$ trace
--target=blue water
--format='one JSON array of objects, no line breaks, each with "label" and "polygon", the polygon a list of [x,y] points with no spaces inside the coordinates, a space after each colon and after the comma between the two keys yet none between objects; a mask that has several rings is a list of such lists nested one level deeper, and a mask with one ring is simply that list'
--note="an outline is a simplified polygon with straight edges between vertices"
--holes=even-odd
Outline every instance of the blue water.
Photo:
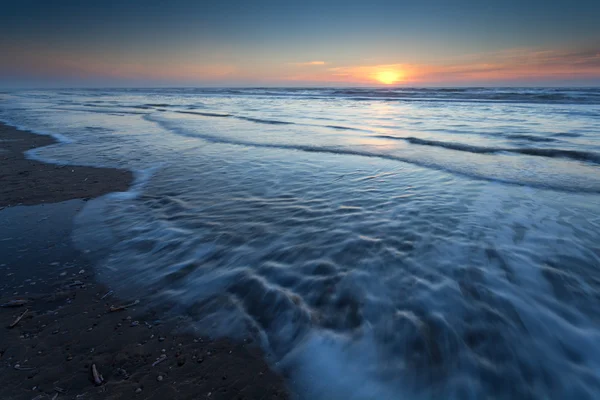
[{"label": "blue water", "polygon": [[31,151],[28,156],[52,162],[120,167],[135,170],[139,179],[131,191],[92,200],[77,218],[74,240],[96,263],[99,276],[125,295],[151,293],[148,298],[188,317],[190,325],[211,333],[255,337],[303,399],[598,399],[600,393],[600,89],[474,89],[166,89],[25,91],[0,93],[0,119],[17,126],[60,137],[61,144]]}]

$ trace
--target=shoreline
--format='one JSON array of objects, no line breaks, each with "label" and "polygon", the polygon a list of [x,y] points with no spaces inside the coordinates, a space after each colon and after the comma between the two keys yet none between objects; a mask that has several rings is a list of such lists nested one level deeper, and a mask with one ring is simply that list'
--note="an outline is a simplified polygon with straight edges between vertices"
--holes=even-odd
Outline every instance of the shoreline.
[{"label": "shoreline", "polygon": [[[127,305],[113,295],[110,289],[96,280],[93,268],[71,243],[72,219],[89,199],[109,193],[129,190],[134,177],[130,171],[69,165],[54,165],[26,158],[26,150],[58,143],[53,137],[35,134],[0,123],[0,221],[0,305],[0,321],[3,338],[0,342],[0,399],[54,399],[58,398],[113,399],[166,399],[286,399],[290,397],[282,377],[270,369],[261,350],[251,341],[237,342],[224,338],[214,340],[193,334],[186,329],[185,317],[166,317],[137,304]],[[94,382],[93,368],[102,376],[102,382]]]},{"label": "shoreline", "polygon": [[20,130],[14,127],[0,123],[0,180],[4,183],[0,188],[0,207],[19,205],[33,205],[45,203],[54,203],[74,199],[89,199],[113,192],[127,191],[133,181],[133,173],[127,170],[123,170],[72,165],[62,165],[46,163],[25,157],[25,152],[35,148],[58,144],[59,142],[53,137]]}]

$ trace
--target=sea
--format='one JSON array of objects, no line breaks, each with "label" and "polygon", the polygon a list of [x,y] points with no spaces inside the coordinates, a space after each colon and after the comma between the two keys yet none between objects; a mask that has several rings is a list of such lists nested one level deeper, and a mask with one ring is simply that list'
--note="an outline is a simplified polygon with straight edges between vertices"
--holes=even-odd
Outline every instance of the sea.
[{"label": "sea", "polygon": [[600,399],[600,88],[164,88],[156,89],[96,89],[0,91],[0,121],[59,139],[56,145],[30,150],[26,156],[51,163],[126,168],[135,172],[135,182],[128,192],[110,194],[88,202],[76,219],[72,240],[94,263],[98,277],[124,296],[142,298],[185,320],[189,327],[216,336],[251,337],[268,353],[271,364],[287,378],[290,388],[302,399]]}]

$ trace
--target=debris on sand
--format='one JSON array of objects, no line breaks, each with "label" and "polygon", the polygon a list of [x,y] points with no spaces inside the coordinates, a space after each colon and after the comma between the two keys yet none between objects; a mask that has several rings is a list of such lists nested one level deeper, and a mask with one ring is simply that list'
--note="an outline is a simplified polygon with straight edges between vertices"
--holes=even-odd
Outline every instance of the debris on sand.
[{"label": "debris on sand", "polygon": [[120,311],[127,309],[129,307],[135,306],[135,305],[139,304],[139,300],[135,300],[135,301],[129,304],[118,306],[111,306],[109,310],[109,312],[113,312]]},{"label": "debris on sand", "polygon": [[167,358],[166,354],[162,354],[159,358],[157,358],[155,362],[152,365],[152,367],[154,367],[167,359]]},{"label": "debris on sand", "polygon": [[36,369],[34,367],[20,366],[22,365],[18,364],[19,363],[15,364],[13,368],[16,370],[21,371],[32,371]]},{"label": "debris on sand", "polygon": [[30,310],[28,309],[27,309],[9,325],[9,328],[14,328],[22,319],[27,313]]},{"label": "debris on sand", "polygon": [[104,379],[102,375],[98,372],[96,365],[97,364],[92,364],[91,368],[92,378],[95,385],[99,386],[103,384],[104,383]]},{"label": "debris on sand", "polygon": [[109,296],[113,294],[113,291],[111,290],[109,291],[101,297],[101,301],[102,300]]}]

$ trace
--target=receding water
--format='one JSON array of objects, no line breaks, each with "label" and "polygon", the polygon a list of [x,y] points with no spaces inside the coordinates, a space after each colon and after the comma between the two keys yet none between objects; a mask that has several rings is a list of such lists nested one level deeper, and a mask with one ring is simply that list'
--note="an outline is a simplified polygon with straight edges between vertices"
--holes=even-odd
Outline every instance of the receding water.
[{"label": "receding water", "polygon": [[131,168],[138,173],[138,183],[127,193],[110,195],[90,202],[77,219],[74,241],[96,259],[99,276],[124,293],[152,293],[153,300],[169,305],[203,330],[235,336],[253,335],[273,357],[275,364],[290,377],[290,385],[306,399],[597,399],[600,392],[600,89],[427,89],[378,90],[356,89],[181,89],[137,90],[22,91],[0,94],[0,118],[15,125],[60,137],[64,143],[32,151],[29,155],[48,161]]}]

